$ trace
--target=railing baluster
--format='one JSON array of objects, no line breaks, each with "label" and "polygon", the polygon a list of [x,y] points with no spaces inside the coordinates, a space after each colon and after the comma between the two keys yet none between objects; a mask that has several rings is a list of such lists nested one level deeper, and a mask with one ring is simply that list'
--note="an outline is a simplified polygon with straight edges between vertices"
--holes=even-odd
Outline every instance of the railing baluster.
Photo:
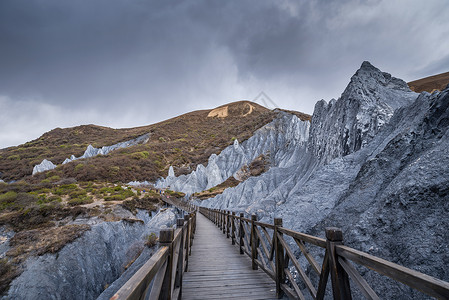
[{"label": "railing baluster", "polygon": [[244,240],[243,219],[244,215],[243,213],[240,213],[239,231],[239,242],[240,254],[244,254],[243,246]]},{"label": "railing baluster", "polygon": [[172,228],[167,229],[161,229],[159,237],[159,241],[162,246],[168,246],[169,248],[168,262],[167,267],[162,286],[161,292],[158,299],[163,299],[172,300],[172,283],[173,261],[173,257],[174,251],[173,247],[174,229]]},{"label": "railing baluster", "polygon": [[343,240],[343,235],[341,229],[333,227],[329,227],[325,229],[327,244],[327,248],[326,250],[328,254],[332,285],[334,299],[339,300],[348,300],[352,299],[350,288],[348,275],[342,267],[338,261],[338,258],[335,247],[337,245],[341,245]]},{"label": "railing baluster", "polygon": [[258,266],[256,262],[257,256],[258,258],[257,249],[258,244],[257,241],[257,236],[255,230],[255,226],[254,222],[257,221],[257,216],[253,214],[251,217],[251,232],[250,236],[251,250],[252,268],[253,270],[257,270],[258,268]]},{"label": "railing baluster", "polygon": [[276,295],[279,299],[283,296],[283,292],[281,287],[285,280],[284,269],[283,262],[284,264],[284,252],[281,243],[278,238],[278,235],[282,235],[282,233],[278,231],[278,227],[282,227],[283,223],[282,218],[274,218],[274,241],[273,246],[275,249],[275,263],[276,269],[275,267],[276,283]]},{"label": "railing baluster", "polygon": [[236,213],[234,212],[232,212],[231,221],[232,219],[231,224],[231,235],[232,245],[235,245],[235,229],[236,231],[235,224],[235,219]]}]

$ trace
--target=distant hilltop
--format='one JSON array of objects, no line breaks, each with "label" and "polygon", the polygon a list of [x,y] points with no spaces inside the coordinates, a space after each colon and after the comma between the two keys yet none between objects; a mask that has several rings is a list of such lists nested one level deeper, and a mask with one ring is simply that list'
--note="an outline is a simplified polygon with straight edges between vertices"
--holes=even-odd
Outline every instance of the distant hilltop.
[{"label": "distant hilltop", "polygon": [[445,72],[440,74],[427,77],[409,82],[408,84],[411,90],[415,92],[422,93],[420,92],[426,91],[430,93],[432,93],[437,90],[441,91],[446,88],[446,87],[449,83],[449,72]]}]

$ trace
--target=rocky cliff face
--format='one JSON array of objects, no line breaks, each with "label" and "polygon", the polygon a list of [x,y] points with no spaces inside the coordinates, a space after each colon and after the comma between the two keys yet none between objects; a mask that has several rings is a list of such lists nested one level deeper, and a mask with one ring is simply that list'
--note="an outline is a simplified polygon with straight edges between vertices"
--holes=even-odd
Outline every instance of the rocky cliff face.
[{"label": "rocky cliff face", "polygon": [[210,157],[207,166],[198,165],[196,170],[189,174],[176,177],[172,168],[170,168],[168,176],[164,179],[159,180],[155,186],[159,188],[168,188],[190,194],[206,190],[223,182],[228,178],[236,173],[243,165],[248,164],[261,154],[267,155],[270,159],[272,166],[287,166],[293,164],[292,158],[292,154],[302,152],[300,148],[304,149],[305,142],[307,141],[310,124],[308,121],[302,121],[296,116],[280,111],[278,116],[275,120],[256,131],[253,136],[241,144],[236,139],[233,145],[226,148],[218,155],[214,154]]},{"label": "rocky cliff face", "polygon": [[[324,226],[340,226],[345,234],[346,243],[356,248],[448,281],[449,275],[445,267],[449,262],[449,252],[444,241],[449,239],[447,228],[449,217],[449,174],[447,170],[449,134],[449,88],[442,92],[417,94],[410,91],[405,82],[379,70],[365,62],[352,78],[350,83],[340,98],[329,102],[321,101],[316,104],[308,137],[300,142],[284,134],[289,125],[287,121],[272,143],[281,142],[272,148],[271,155],[282,157],[265,173],[257,177],[251,177],[234,188],[227,189],[222,194],[198,204],[205,206],[257,213],[263,221],[272,222],[272,217],[283,217],[285,227],[323,237]],[[398,295],[419,299],[425,297],[407,288],[386,282],[370,273],[366,277],[383,297],[392,298]]]},{"label": "rocky cliff face", "polygon": [[[13,281],[5,299],[96,299],[109,284],[113,285],[112,294],[120,287],[112,284],[125,271],[132,260],[137,258],[143,249],[142,257],[137,260],[141,263],[150,257],[151,253],[144,245],[144,236],[152,232],[158,233],[161,226],[171,226],[175,223],[176,215],[174,210],[168,209],[159,213],[152,218],[144,211],[140,211],[137,216],[143,222],[131,222],[124,220],[117,222],[103,222],[93,225],[90,230],[72,243],[67,245],[56,254],[48,254],[38,257],[33,257],[27,260],[25,271]],[[132,270],[136,271],[137,267],[133,266]]]},{"label": "rocky cliff face", "polygon": [[[91,145],[87,147],[83,155],[79,157],[76,157],[72,154],[70,158],[65,159],[62,164],[65,164],[80,159],[94,157],[98,155],[106,155],[112,151],[119,149],[128,147],[140,144],[145,143],[149,140],[149,134],[145,134],[129,141],[122,142],[109,146],[105,146],[101,148],[96,148]],[[40,164],[34,166],[33,170],[32,175],[54,169],[58,167],[50,161],[45,158]]]},{"label": "rocky cliff face", "polygon": [[394,110],[402,106],[410,104],[418,95],[410,90],[405,82],[377,69],[368,62],[364,62],[359,70],[355,74],[339,100],[333,100],[328,103],[322,100],[316,104],[312,120],[311,135],[309,146],[314,155],[326,164],[335,158],[344,156],[358,150],[369,142],[383,125],[388,122],[393,115]]}]

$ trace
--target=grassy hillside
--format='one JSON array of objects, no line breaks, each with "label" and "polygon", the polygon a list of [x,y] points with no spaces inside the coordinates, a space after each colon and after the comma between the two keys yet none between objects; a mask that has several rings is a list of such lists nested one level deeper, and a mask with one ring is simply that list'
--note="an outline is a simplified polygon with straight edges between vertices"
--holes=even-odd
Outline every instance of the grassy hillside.
[{"label": "grassy hillside", "polygon": [[[236,139],[243,141],[249,138],[255,130],[270,122],[277,114],[257,104],[246,101],[241,101],[228,104],[212,110],[205,110],[192,112],[155,124],[147,126],[127,129],[115,129],[91,125],[86,125],[63,129],[58,128],[46,133],[37,139],[19,146],[0,150],[0,166],[1,178],[6,181],[25,179],[34,183],[43,181],[71,178],[81,181],[97,180],[115,182],[127,182],[133,180],[155,180],[161,176],[166,176],[169,166],[173,164],[176,175],[189,173],[199,164],[206,164],[209,156],[213,153],[217,154]],[[147,143],[113,151],[107,155],[88,159],[78,160],[64,165],[60,165],[64,160],[72,155],[81,156],[89,144],[98,147],[107,146],[131,139],[150,132],[150,138]],[[59,166],[54,170],[31,176],[33,166],[40,163],[44,159],[48,159]],[[305,120],[311,118],[307,115],[299,114]]]},{"label": "grassy hillside", "polygon": [[445,72],[447,73],[443,73],[436,75],[432,76],[409,82],[408,84],[411,90],[420,93],[424,91],[430,92],[431,93],[436,90],[443,90],[449,83],[449,72]]}]

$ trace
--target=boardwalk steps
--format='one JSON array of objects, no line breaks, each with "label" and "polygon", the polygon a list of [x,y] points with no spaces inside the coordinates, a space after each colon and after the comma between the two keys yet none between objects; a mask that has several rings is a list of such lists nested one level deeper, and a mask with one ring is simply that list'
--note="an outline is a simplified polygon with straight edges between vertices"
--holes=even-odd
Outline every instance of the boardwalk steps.
[{"label": "boardwalk steps", "polygon": [[[371,287],[358,271],[360,266],[365,267],[437,299],[449,299],[449,283],[343,245],[343,234],[339,228],[326,228],[326,240],[282,227],[282,219],[275,219],[273,224],[258,222],[255,214],[248,219],[241,213],[198,207],[170,201],[174,205],[186,211],[184,219],[178,219],[176,229],[160,229],[160,248],[150,259],[111,299],[272,299],[286,297],[293,299],[352,299],[352,294],[355,289],[367,299],[381,299],[375,292],[376,287]],[[323,255],[318,260],[312,254],[321,251]],[[304,258],[300,263],[298,255]],[[306,260],[308,266],[303,265]]]},{"label": "boardwalk steps", "polygon": [[213,223],[206,219],[203,215],[199,214],[197,218],[197,230],[195,238],[195,242],[192,248],[192,255],[189,260],[189,270],[184,274],[183,283],[182,299],[190,300],[195,299],[276,299],[275,285],[269,276],[260,270],[254,271],[251,267],[251,260],[245,255],[240,255],[237,247],[232,245],[230,241],[220,231]]}]

